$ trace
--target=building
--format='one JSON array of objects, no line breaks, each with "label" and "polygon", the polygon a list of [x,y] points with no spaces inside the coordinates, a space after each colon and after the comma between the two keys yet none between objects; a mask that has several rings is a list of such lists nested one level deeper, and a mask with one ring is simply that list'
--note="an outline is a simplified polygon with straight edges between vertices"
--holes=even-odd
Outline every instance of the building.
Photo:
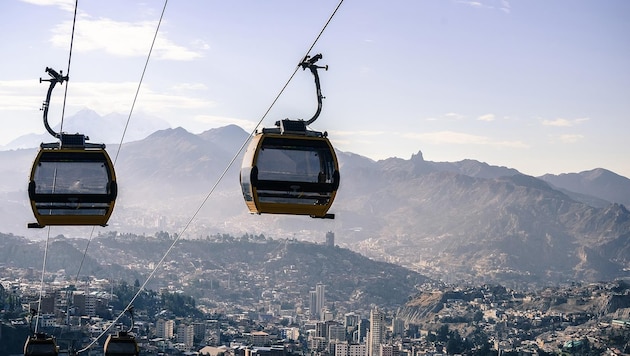
[{"label": "building", "polygon": [[206,336],[206,331],[207,333],[206,326],[207,326],[206,322],[193,322],[194,336],[196,339],[200,340],[204,340]]},{"label": "building", "polygon": [[326,246],[330,247],[334,247],[335,243],[334,239],[335,237],[335,233],[330,231],[326,233]]},{"label": "building", "polygon": [[355,343],[350,344],[345,342],[335,344],[335,356],[366,356],[367,349],[365,344],[353,344]]},{"label": "building", "polygon": [[175,323],[174,320],[169,320],[159,319],[156,324],[156,336],[159,337],[166,339],[172,339],[174,335],[174,327]]},{"label": "building", "polygon": [[194,337],[195,333],[193,325],[180,324],[177,328],[177,342],[183,344],[186,349],[189,350],[193,347],[194,343]]},{"label": "building", "polygon": [[316,286],[316,311],[318,316],[322,316],[322,311],[324,308],[326,304],[325,303],[325,285],[319,282]]},{"label": "building", "polygon": [[299,339],[300,335],[300,329],[296,327],[285,327],[280,330],[280,334],[283,339],[296,341]]},{"label": "building", "polygon": [[317,292],[315,291],[310,291],[309,294],[309,304],[310,316],[312,320],[315,319],[319,319],[319,314],[317,311]]},{"label": "building", "polygon": [[204,347],[198,351],[200,356],[223,356],[227,353],[228,355],[229,353],[226,346],[216,347],[208,346]]},{"label": "building", "polygon": [[384,314],[376,309],[372,309],[370,316],[370,329],[368,343],[368,356],[381,356],[380,346],[383,342],[385,334],[385,321]]},{"label": "building", "polygon": [[353,312],[349,313],[347,313],[345,314],[344,325],[347,327],[354,327],[358,326],[359,320],[359,315]]},{"label": "building", "polygon": [[392,332],[393,336],[403,336],[403,335],[405,331],[405,324],[404,320],[397,318],[393,318],[392,321]]},{"label": "building", "polygon": [[346,330],[345,326],[341,325],[334,323],[336,324],[330,324],[328,327],[328,337],[329,341],[346,341]]},{"label": "building", "polygon": [[309,345],[309,347],[312,352],[323,351],[326,347],[326,338],[322,337],[312,337],[308,339]]},{"label": "building", "polygon": [[88,294],[82,291],[75,291],[72,295],[72,304],[76,309],[76,313],[80,316],[89,316],[91,317],[96,315],[96,307],[97,299],[95,295]]},{"label": "building", "polygon": [[370,324],[369,320],[365,319],[360,319],[359,322],[357,330],[357,338],[356,342],[361,343],[365,342],[363,341],[367,338],[369,327],[370,329]]},{"label": "building", "polygon": [[260,346],[258,347],[266,346],[270,345],[270,338],[268,333],[261,331],[255,331],[250,334],[250,343],[254,346]]},{"label": "building", "polygon": [[320,321],[316,323],[315,328],[315,336],[318,337],[327,338],[328,334],[328,325],[326,322]]}]

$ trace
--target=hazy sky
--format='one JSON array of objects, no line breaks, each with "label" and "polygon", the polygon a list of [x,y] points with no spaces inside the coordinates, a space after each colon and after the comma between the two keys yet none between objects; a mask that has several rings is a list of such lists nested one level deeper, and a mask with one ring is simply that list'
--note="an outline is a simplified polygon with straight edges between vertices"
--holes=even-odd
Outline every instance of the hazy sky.
[{"label": "hazy sky", "polygon": [[[456,161],[468,158],[517,169],[526,174],[578,172],[603,167],[630,178],[630,1],[556,0],[410,0],[400,1],[346,0],[310,54],[322,53],[329,70],[320,72],[324,102],[322,115],[310,128],[327,132],[336,148],[377,159],[396,156],[407,159],[419,150],[430,161]],[[336,7],[338,0],[303,1],[299,0],[170,0],[136,105],[136,112],[153,115],[195,133],[232,123],[252,131]],[[103,115],[114,112],[128,115],[164,1],[150,0],[79,0],[66,109],[66,117],[88,107]],[[49,86],[38,82],[46,67],[67,71],[74,0],[4,0],[0,2],[0,68],[0,116],[4,125],[0,132],[0,146],[28,132],[44,133],[39,109]],[[263,123],[264,127],[283,117],[310,119],[316,108],[314,81],[310,72],[300,70]],[[51,125],[60,122],[64,86],[55,89],[50,116]]]}]

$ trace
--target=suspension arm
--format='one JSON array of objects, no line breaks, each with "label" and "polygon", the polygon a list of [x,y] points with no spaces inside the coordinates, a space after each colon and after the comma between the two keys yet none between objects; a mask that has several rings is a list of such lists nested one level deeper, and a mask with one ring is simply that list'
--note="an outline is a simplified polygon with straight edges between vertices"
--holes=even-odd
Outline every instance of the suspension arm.
[{"label": "suspension arm", "polygon": [[324,98],[321,92],[321,89],[319,77],[317,69],[323,69],[328,70],[328,66],[318,66],[315,64],[318,60],[322,58],[322,54],[318,54],[310,58],[307,55],[304,59],[300,64],[300,65],[304,71],[307,67],[314,76],[316,87],[316,91],[318,106],[316,111],[312,118],[305,122],[307,126],[313,123],[319,116],[321,112],[322,108],[322,99]]},{"label": "suspension arm", "polygon": [[57,83],[61,84],[69,79],[68,76],[63,76],[61,70],[58,74],[53,68],[46,67],[45,71],[46,71],[52,79],[44,79],[40,78],[40,83],[44,81],[50,82],[46,98],[42,105],[43,115],[43,119],[44,125],[47,131],[54,137],[59,139],[61,138],[61,134],[54,131],[50,126],[48,122],[48,111],[50,103],[51,95],[54,88]]}]

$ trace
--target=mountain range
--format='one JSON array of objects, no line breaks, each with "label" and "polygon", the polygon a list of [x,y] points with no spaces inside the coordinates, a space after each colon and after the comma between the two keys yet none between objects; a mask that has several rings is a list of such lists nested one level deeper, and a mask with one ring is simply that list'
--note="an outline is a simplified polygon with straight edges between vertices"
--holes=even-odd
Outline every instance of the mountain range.
[{"label": "mountain range", "polygon": [[[186,238],[198,238],[217,233],[263,233],[268,236],[321,241],[328,230],[336,233],[336,243],[375,259],[399,264],[434,278],[455,282],[460,280],[521,285],[580,280],[606,280],[630,276],[630,196],[630,179],[601,168],[583,172],[559,175],[527,176],[512,168],[493,166],[478,161],[440,162],[425,161],[420,151],[409,159],[392,158],[377,161],[349,152],[338,152],[342,183],[332,210],[337,219],[325,221],[298,216],[250,215],[242,199],[238,178],[242,153],[236,154],[249,135],[238,126],[230,125],[194,135],[182,128],[158,130],[140,140],[106,147],[115,160],[120,193],[110,225],[102,230],[147,234],[162,230],[177,234],[185,228]],[[26,223],[32,221],[26,190],[27,179],[36,148],[0,151],[0,225],[0,232],[40,238],[44,232],[25,229]],[[68,236],[88,237],[90,228],[55,228],[55,232]]]}]

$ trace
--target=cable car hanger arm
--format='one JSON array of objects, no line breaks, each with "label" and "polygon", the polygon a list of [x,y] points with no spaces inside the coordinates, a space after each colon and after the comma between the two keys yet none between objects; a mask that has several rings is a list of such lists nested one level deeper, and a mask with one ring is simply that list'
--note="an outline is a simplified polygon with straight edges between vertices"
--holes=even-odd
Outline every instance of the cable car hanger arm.
[{"label": "cable car hanger arm", "polygon": [[43,114],[43,120],[46,130],[54,137],[59,139],[61,138],[61,134],[54,131],[50,126],[48,122],[48,111],[52,92],[54,88],[57,83],[61,84],[65,81],[69,80],[69,76],[63,76],[61,70],[58,74],[53,68],[46,67],[45,71],[46,71],[52,79],[44,79],[40,78],[40,83],[44,81],[50,82],[50,83],[46,98],[42,106]]},{"label": "cable car hanger arm", "polygon": [[317,110],[311,119],[305,122],[307,126],[313,123],[319,116],[321,112],[322,106],[322,99],[324,98],[321,92],[321,89],[319,77],[317,69],[323,69],[328,70],[328,66],[318,66],[315,64],[318,60],[322,58],[322,54],[318,54],[309,58],[308,54],[300,64],[303,70],[309,69],[314,76],[316,87],[316,92],[318,104]]}]

